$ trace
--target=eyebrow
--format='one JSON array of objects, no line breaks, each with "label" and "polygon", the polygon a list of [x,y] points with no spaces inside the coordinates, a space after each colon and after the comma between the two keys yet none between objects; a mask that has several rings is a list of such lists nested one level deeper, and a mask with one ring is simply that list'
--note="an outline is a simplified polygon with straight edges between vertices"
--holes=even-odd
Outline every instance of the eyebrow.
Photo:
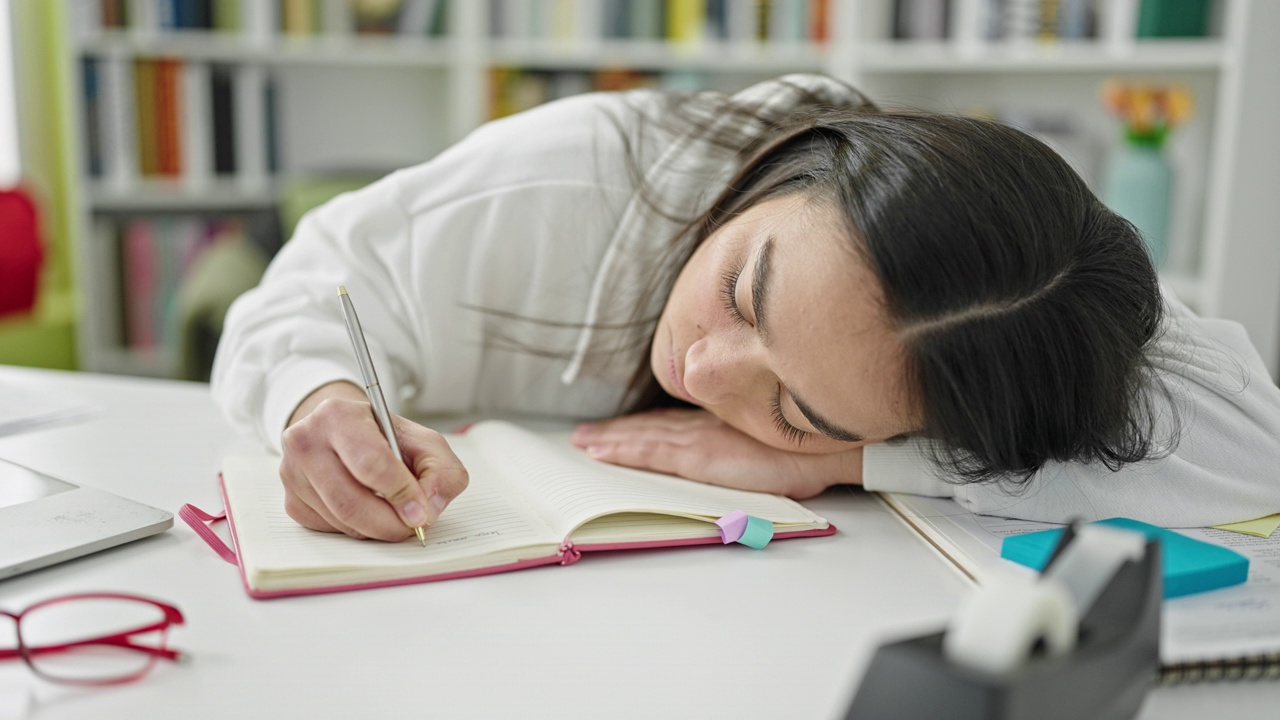
[{"label": "eyebrow", "polygon": [[823,434],[837,440],[851,442],[861,442],[865,439],[858,434],[847,431],[835,425],[821,416],[805,403],[788,388],[788,393],[797,407],[810,423]]},{"label": "eyebrow", "polygon": [[[766,297],[768,282],[772,266],[772,255],[775,237],[770,235],[762,245],[755,263],[752,282],[752,307],[756,327],[767,347],[769,343],[769,336],[765,319]],[[799,410],[812,425],[823,434],[837,440],[851,442],[861,442],[864,438],[858,434],[842,429],[824,418],[784,385],[783,386]]]},{"label": "eyebrow", "polygon": [[761,335],[765,345],[769,346],[769,336],[765,319],[765,300],[768,281],[772,267],[771,258],[774,245],[775,237],[771,235],[763,243],[754,267],[752,286],[752,307],[757,329]]}]

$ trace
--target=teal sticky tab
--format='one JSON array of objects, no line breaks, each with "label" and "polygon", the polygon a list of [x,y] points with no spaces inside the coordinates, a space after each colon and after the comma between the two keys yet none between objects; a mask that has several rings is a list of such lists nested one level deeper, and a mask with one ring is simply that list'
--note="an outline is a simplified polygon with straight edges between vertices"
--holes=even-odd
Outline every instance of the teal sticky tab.
[{"label": "teal sticky tab", "polygon": [[[1171,598],[1203,592],[1243,583],[1247,578],[1249,562],[1247,558],[1227,548],[1191,538],[1176,532],[1127,518],[1102,519],[1097,524],[1138,532],[1148,539],[1159,541],[1161,549],[1164,598]],[[1043,570],[1062,533],[1061,528],[1007,537],[1002,541],[1001,556],[1005,558],[1036,570]]]},{"label": "teal sticky tab", "polygon": [[774,532],[772,522],[758,517],[748,515],[746,527],[741,537],[736,541],[758,550],[764,548],[772,539]]}]

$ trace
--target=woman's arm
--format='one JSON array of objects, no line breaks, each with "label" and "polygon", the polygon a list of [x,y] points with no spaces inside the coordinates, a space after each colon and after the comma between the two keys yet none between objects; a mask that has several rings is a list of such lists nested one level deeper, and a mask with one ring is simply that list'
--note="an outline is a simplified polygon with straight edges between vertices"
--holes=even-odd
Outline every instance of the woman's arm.
[{"label": "woman's arm", "polygon": [[1125,466],[1115,473],[1100,464],[1050,463],[1020,490],[994,484],[954,485],[939,479],[925,464],[926,450],[918,442],[867,447],[864,457],[864,484],[868,489],[954,496],[958,502],[974,512],[1061,523],[1076,517],[1091,520],[1117,516],[1130,517],[1169,527],[1203,526],[1254,518],[1280,512],[1280,481],[1275,472],[1280,463],[1280,393],[1242,327],[1234,322],[1200,319],[1175,299],[1168,298],[1166,330],[1150,350],[1160,383],[1167,394],[1156,388],[1157,443],[1174,438],[1176,445],[1168,455]]},{"label": "woman's arm", "polygon": [[673,475],[711,484],[783,495],[799,499],[815,496],[835,484],[857,484],[861,482],[862,446],[831,453],[796,453],[770,447],[732,427],[707,411],[699,409],[659,409],[578,426],[571,441],[593,458],[604,462]]},{"label": "woman's arm", "polygon": [[337,286],[346,284],[359,307],[370,350],[393,411],[401,401],[395,390],[415,381],[410,369],[417,366],[417,341],[404,296],[410,243],[408,223],[390,180],[383,180],[359,191],[345,195],[304,216],[293,236],[273,261],[259,286],[241,296],[230,308],[214,363],[211,386],[214,399],[235,426],[256,436],[279,451],[284,428],[302,400],[321,386],[340,381],[363,387],[336,293]]}]

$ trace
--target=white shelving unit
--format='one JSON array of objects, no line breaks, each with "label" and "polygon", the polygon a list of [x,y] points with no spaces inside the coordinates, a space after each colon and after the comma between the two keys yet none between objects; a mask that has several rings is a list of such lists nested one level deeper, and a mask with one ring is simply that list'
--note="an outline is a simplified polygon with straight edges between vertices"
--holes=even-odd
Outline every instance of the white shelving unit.
[{"label": "white shelving unit", "polygon": [[[261,25],[263,0],[244,0],[244,17],[260,19],[240,33],[162,32],[153,24],[127,31],[87,32],[67,28],[68,106],[76,110],[66,141],[82,159],[84,131],[78,60],[85,57],[131,59],[161,57],[241,68],[241,91],[252,95],[269,76],[278,91],[279,166],[277,173],[200,182],[96,182],[87,177],[83,161],[74,171],[83,293],[82,356],[88,369],[168,375],[170,359],[123,349],[115,324],[104,318],[117,307],[110,257],[94,246],[93,223],[102,216],[183,210],[216,212],[271,207],[281,185],[293,177],[344,170],[380,172],[426,160],[481,123],[488,116],[488,69],[497,65],[551,70],[629,67],[654,71],[697,71],[709,88],[732,90],[767,77],[794,71],[825,72],[855,84],[879,103],[949,110],[996,109],[1023,116],[1069,118],[1081,143],[1072,159],[1095,189],[1100,188],[1104,156],[1121,140],[1119,126],[1100,109],[1099,86],[1112,75],[1185,82],[1199,101],[1194,119],[1171,136],[1170,149],[1178,174],[1169,263],[1162,273],[1167,285],[1202,314],[1241,321],[1276,375],[1280,362],[1280,208],[1273,196],[1280,183],[1280,136],[1273,125],[1280,114],[1280,3],[1251,0],[1217,0],[1211,37],[1192,40],[1136,40],[1132,35],[1138,0],[1105,0],[1099,5],[1099,39],[1069,43],[985,43],[960,31],[948,41],[894,41],[890,36],[891,0],[830,0],[829,41],[822,43],[711,42],[683,44],[578,35],[571,41],[491,38],[488,1],[449,0],[447,34],[438,38],[365,37],[343,32],[301,38],[286,36]],[[951,0],[958,29],[970,27],[985,0]],[[244,118],[237,130],[261,140],[267,132],[259,118]],[[323,0],[325,17],[341,16],[346,0]],[[146,0],[130,0],[139,17],[154,18]],[[592,0],[572,0],[575,11],[593,17]],[[80,0],[62,0],[74,21]]]}]

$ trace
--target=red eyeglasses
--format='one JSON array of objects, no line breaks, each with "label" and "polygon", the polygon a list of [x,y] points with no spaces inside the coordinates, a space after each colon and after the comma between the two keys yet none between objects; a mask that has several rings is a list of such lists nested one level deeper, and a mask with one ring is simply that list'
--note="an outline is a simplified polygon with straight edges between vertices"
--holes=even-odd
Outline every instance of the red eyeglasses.
[{"label": "red eyeglasses", "polygon": [[37,675],[52,682],[96,686],[116,685],[135,681],[146,675],[159,660],[178,661],[182,655],[166,646],[169,627],[185,622],[177,607],[146,598],[114,593],[91,593],[56,597],[35,604],[17,613],[0,610],[0,614],[15,620],[16,647],[0,647],[0,661],[20,659]]}]

